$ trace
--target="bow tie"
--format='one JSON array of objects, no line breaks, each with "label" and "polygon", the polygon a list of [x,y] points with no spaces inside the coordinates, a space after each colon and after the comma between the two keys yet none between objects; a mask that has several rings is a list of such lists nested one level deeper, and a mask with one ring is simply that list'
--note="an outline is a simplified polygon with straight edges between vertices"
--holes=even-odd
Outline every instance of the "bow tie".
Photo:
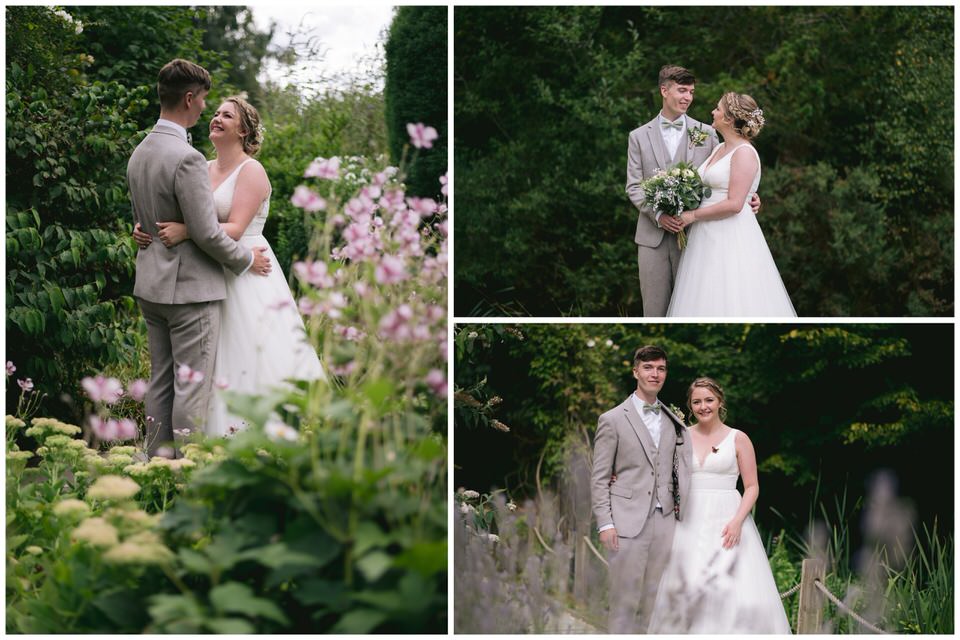
[{"label": "bow tie", "polygon": [[661,124],[664,129],[668,129],[672,128],[678,130],[678,131],[683,129],[683,121],[679,119],[675,122],[661,121]]},{"label": "bow tie", "polygon": [[652,412],[658,414],[660,413],[661,407],[659,403],[652,404],[644,403],[642,409],[645,412]]}]

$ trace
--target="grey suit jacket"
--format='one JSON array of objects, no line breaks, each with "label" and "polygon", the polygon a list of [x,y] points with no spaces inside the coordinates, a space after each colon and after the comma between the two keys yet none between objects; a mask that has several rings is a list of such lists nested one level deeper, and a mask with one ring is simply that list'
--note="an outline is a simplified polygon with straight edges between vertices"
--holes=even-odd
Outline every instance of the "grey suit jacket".
[{"label": "grey suit jacket", "polygon": [[[682,161],[686,161],[697,167],[707,158],[719,142],[716,132],[712,127],[685,115],[686,131],[674,158],[668,158],[661,133],[658,114],[654,119],[632,131],[629,136],[626,190],[628,196],[639,212],[635,241],[638,245],[654,247],[659,245],[665,232],[657,225],[655,211],[646,204],[641,184],[645,180],[651,178],[661,169],[665,170]],[[687,136],[691,129],[700,128],[709,136],[702,146],[694,147]]]},{"label": "grey suit jacket", "polygon": [[[620,537],[634,537],[641,532],[651,510],[655,480],[658,475],[665,500],[661,500],[665,512],[673,508],[671,480],[673,453],[676,441],[675,428],[662,428],[658,456],[649,431],[629,396],[622,404],[600,416],[595,438],[591,488],[592,505],[598,528],[613,523]],[[680,447],[678,480],[681,503],[680,518],[683,514],[683,498],[688,496],[692,466],[692,445],[682,421],[664,407],[661,412],[684,430],[683,443]],[[617,477],[615,484],[610,486],[610,477],[615,473]],[[659,460],[659,466],[654,466],[654,460]]]},{"label": "grey suit jacket", "polygon": [[231,239],[220,227],[216,213],[205,158],[173,129],[162,124],[156,126],[137,147],[128,161],[127,176],[135,223],[139,223],[145,232],[157,235],[156,222],[181,222],[186,224],[190,239],[169,249],[156,240],[137,254],[134,296],[157,304],[185,304],[223,299],[227,296],[222,264],[238,275],[246,270],[252,262],[252,252]]}]

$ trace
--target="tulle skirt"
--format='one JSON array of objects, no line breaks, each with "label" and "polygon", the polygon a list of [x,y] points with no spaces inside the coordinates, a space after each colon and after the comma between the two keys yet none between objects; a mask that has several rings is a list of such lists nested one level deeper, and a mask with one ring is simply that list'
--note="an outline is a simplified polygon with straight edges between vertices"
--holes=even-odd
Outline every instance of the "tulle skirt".
[{"label": "tulle skirt", "polygon": [[670,559],[660,584],[650,625],[649,633],[787,634],[791,631],[758,530],[750,515],[743,522],[740,543],[731,549],[723,549],[721,532],[739,508],[741,496],[735,489],[695,489],[690,492],[686,515],[677,524]]},{"label": "tulle skirt", "polygon": [[262,394],[287,384],[287,380],[313,380],[325,378],[316,350],[307,339],[304,325],[289,287],[275,255],[263,235],[241,237],[240,243],[246,247],[265,246],[273,268],[268,276],[257,275],[249,271],[240,276],[225,270],[227,297],[221,301],[221,326],[214,372],[215,392],[210,404],[204,431],[207,435],[220,436],[246,427],[244,420],[227,412],[225,404],[215,387],[226,385],[228,390],[246,394]]},{"label": "tulle skirt", "polygon": [[[796,317],[796,313],[766,242],[759,224],[749,205],[745,204],[742,211],[725,219],[695,222],[689,230],[687,246],[682,255],[667,315],[674,317],[697,317],[710,316],[733,317]],[[701,206],[709,205],[716,199],[726,198],[725,194],[714,191],[714,197],[703,202]]]}]

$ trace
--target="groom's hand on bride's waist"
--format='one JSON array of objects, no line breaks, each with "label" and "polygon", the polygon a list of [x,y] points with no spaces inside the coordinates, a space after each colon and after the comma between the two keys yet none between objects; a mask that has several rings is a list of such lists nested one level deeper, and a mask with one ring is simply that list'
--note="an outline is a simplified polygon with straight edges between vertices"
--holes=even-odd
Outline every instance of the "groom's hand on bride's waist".
[{"label": "groom's hand on bride's waist", "polygon": [[753,193],[749,203],[752,209],[754,214],[758,213],[761,206],[761,201],[757,193]]},{"label": "groom's hand on bride's waist", "polygon": [[253,247],[254,257],[254,262],[250,268],[253,273],[264,276],[268,275],[272,269],[270,258],[265,253],[267,247]]}]

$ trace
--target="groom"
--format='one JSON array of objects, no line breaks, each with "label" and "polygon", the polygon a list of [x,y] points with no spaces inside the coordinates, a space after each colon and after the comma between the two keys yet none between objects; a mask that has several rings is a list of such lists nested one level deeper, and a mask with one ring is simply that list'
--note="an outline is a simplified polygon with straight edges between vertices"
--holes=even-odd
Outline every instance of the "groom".
[{"label": "groom", "polygon": [[215,211],[205,157],[190,145],[187,130],[199,121],[211,83],[210,75],[203,67],[178,58],[165,65],[159,73],[157,86],[161,108],[160,116],[154,128],[137,147],[128,161],[127,175],[135,222],[146,232],[156,231],[156,222],[183,222],[191,238],[170,249],[155,241],[137,254],[134,292],[147,326],[151,363],[151,377],[144,405],[147,417],[146,438],[148,456],[156,455],[160,447],[198,426],[197,419],[204,418],[209,401],[220,326],[220,300],[226,297],[223,266],[238,275],[250,270],[263,276],[270,272],[270,261],[260,246],[251,251],[238,244],[221,230]]},{"label": "groom", "polygon": [[[649,624],[659,582],[669,559],[676,522],[684,515],[684,499],[689,493],[692,463],[692,445],[687,438],[683,422],[658,400],[657,396],[665,381],[667,373],[667,355],[661,347],[647,345],[638,349],[634,356],[633,376],[637,381],[636,390],[622,404],[600,416],[595,438],[591,487],[592,508],[599,528],[601,542],[609,554],[610,576],[610,594],[609,633],[645,633]],[[615,474],[616,484],[610,481]]]},{"label": "groom", "polygon": [[[655,118],[631,132],[629,136],[626,191],[639,213],[634,242],[638,245],[638,264],[644,317],[661,317],[666,316],[681,255],[675,234],[683,228],[674,216],[657,214],[645,201],[641,183],[655,175],[660,170],[667,170],[680,162],[687,162],[698,168],[708,157],[719,142],[714,128],[685,115],[694,98],[695,78],[688,69],[668,64],[660,70],[658,83],[662,101],[662,109]],[[759,208],[759,198],[754,194],[751,204],[755,213]]]}]

